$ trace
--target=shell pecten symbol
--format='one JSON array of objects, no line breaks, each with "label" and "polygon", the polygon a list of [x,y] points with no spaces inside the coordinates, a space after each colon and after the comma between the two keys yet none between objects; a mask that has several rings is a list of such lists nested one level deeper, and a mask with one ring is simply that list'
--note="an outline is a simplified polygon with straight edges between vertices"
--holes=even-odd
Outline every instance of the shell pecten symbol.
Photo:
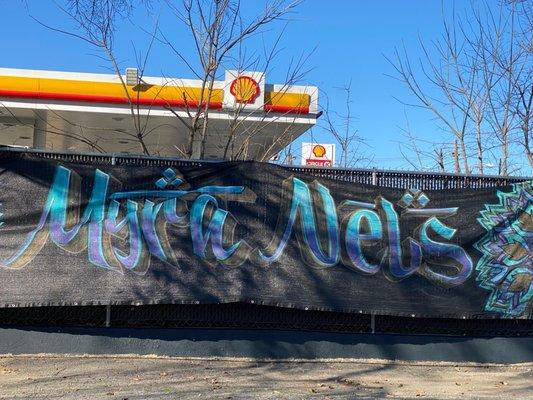
[{"label": "shell pecten symbol", "polygon": [[326,150],[324,146],[320,145],[316,145],[312,148],[312,152],[315,157],[324,157],[325,153],[326,155]]},{"label": "shell pecten symbol", "polygon": [[237,103],[253,104],[260,93],[260,89],[258,83],[252,78],[248,76],[239,76],[231,83],[230,88],[230,93],[234,96]]}]

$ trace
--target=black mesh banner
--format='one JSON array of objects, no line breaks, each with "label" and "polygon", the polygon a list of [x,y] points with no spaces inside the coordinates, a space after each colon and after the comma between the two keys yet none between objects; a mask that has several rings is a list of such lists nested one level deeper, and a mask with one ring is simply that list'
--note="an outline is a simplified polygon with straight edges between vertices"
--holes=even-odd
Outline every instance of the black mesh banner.
[{"label": "black mesh banner", "polygon": [[274,165],[249,162],[204,163],[200,166],[131,166],[46,160],[30,154],[14,154],[0,159],[0,307],[60,305],[150,304],[198,304],[242,302],[307,309],[408,316],[471,318],[531,318],[533,305],[533,189],[530,181],[492,189],[404,190],[346,182],[297,173]]}]

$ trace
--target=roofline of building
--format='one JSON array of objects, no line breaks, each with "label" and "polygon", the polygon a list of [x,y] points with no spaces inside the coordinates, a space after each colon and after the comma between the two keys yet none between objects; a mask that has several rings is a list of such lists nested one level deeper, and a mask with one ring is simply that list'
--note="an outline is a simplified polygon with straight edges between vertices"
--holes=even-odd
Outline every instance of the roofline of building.
[{"label": "roofline of building", "polygon": [[[197,108],[201,102],[210,109],[229,109],[242,106],[234,101],[228,101],[231,97],[227,71],[225,81],[215,81],[209,96],[202,92],[202,81],[198,80],[158,77],[143,77],[137,85],[127,85],[126,75],[101,74],[21,69],[0,68],[0,100],[43,102],[56,101],[84,104],[101,104],[167,108]],[[252,72],[242,72],[242,76],[254,74],[261,80],[262,88],[256,108],[264,113],[296,114],[312,116],[318,114],[318,89],[313,86],[302,86],[283,84],[264,84],[264,73]],[[235,75],[236,71],[229,71]]]}]

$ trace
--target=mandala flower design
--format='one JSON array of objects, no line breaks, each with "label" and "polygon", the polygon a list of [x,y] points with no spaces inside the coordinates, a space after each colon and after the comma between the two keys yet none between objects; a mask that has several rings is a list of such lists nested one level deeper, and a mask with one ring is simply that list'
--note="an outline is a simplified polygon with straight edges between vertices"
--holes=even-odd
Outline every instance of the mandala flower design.
[{"label": "mandala flower design", "polygon": [[473,246],[483,254],[475,267],[478,274],[476,279],[480,286],[491,291],[484,310],[498,313],[505,317],[527,317],[533,307],[533,194],[532,181],[513,185],[513,189],[510,193],[498,192],[499,204],[486,204],[478,221],[488,232]]}]

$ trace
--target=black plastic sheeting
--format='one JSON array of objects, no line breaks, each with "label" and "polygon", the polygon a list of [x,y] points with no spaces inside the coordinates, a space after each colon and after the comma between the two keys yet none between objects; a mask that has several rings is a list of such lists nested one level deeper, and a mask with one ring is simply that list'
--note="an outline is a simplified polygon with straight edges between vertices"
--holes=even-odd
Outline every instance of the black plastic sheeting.
[{"label": "black plastic sheeting", "polygon": [[[379,198],[389,199],[400,216],[407,211],[429,209],[421,202],[412,206],[405,201],[406,192],[417,201],[422,200],[421,193],[430,199],[434,217],[444,209],[458,208],[459,212],[441,218],[448,228],[457,230],[450,243],[463,248],[472,261],[470,274],[463,281],[449,285],[420,272],[399,279],[381,268],[377,274],[364,273],[354,265],[319,266],[313,258],[317,253],[304,248],[308,242],[297,239],[305,235],[297,227],[283,255],[275,264],[250,266],[249,259],[235,266],[209,252],[209,241],[203,264],[192,257],[191,243],[180,248],[179,254],[189,254],[177,264],[188,271],[189,277],[168,272],[170,262],[161,263],[149,248],[151,262],[142,273],[107,271],[88,261],[87,251],[59,248],[48,241],[34,258],[21,268],[1,270],[4,292],[1,297],[0,321],[8,325],[31,325],[207,327],[397,333],[431,333],[483,336],[500,335],[521,336],[531,334],[531,304],[527,276],[521,276],[514,283],[501,280],[499,285],[490,285],[491,271],[483,270],[482,238],[491,236],[489,230],[477,222],[483,210],[500,212],[524,191],[531,196],[531,185],[508,186],[523,179],[497,177],[489,178],[387,171],[290,168],[254,163],[222,163],[118,157],[5,152],[0,157],[2,193],[0,200],[2,216],[0,235],[11,228],[11,249],[18,247],[42,216],[42,209],[60,166],[80,178],[80,210],[85,210],[93,189],[96,168],[103,170],[122,191],[153,190],[153,183],[180,185],[179,178],[195,188],[208,186],[242,186],[254,193],[254,200],[243,204],[230,199],[221,200],[221,210],[230,212],[237,222],[236,235],[263,249],[267,247],[271,238],[279,235],[280,215],[287,217],[291,197],[284,191],[289,180],[297,178],[306,185],[314,202],[316,229],[322,249],[327,248],[325,205],[321,204],[315,180],[328,190],[336,207],[345,199],[378,206]],[[386,255],[383,241],[363,252],[371,265],[377,265]],[[505,224],[523,221],[522,227],[529,227],[528,201]],[[532,237],[525,236],[526,260],[519,266],[531,274],[531,253],[526,253]],[[400,231],[416,232],[420,223],[400,221]],[[454,277],[458,265],[448,271],[441,265],[435,272]],[[498,190],[509,195],[510,201],[499,197]],[[99,274],[107,275],[110,279],[95,278]],[[442,188],[465,188],[451,192]],[[220,246],[227,249],[231,241]]]}]

